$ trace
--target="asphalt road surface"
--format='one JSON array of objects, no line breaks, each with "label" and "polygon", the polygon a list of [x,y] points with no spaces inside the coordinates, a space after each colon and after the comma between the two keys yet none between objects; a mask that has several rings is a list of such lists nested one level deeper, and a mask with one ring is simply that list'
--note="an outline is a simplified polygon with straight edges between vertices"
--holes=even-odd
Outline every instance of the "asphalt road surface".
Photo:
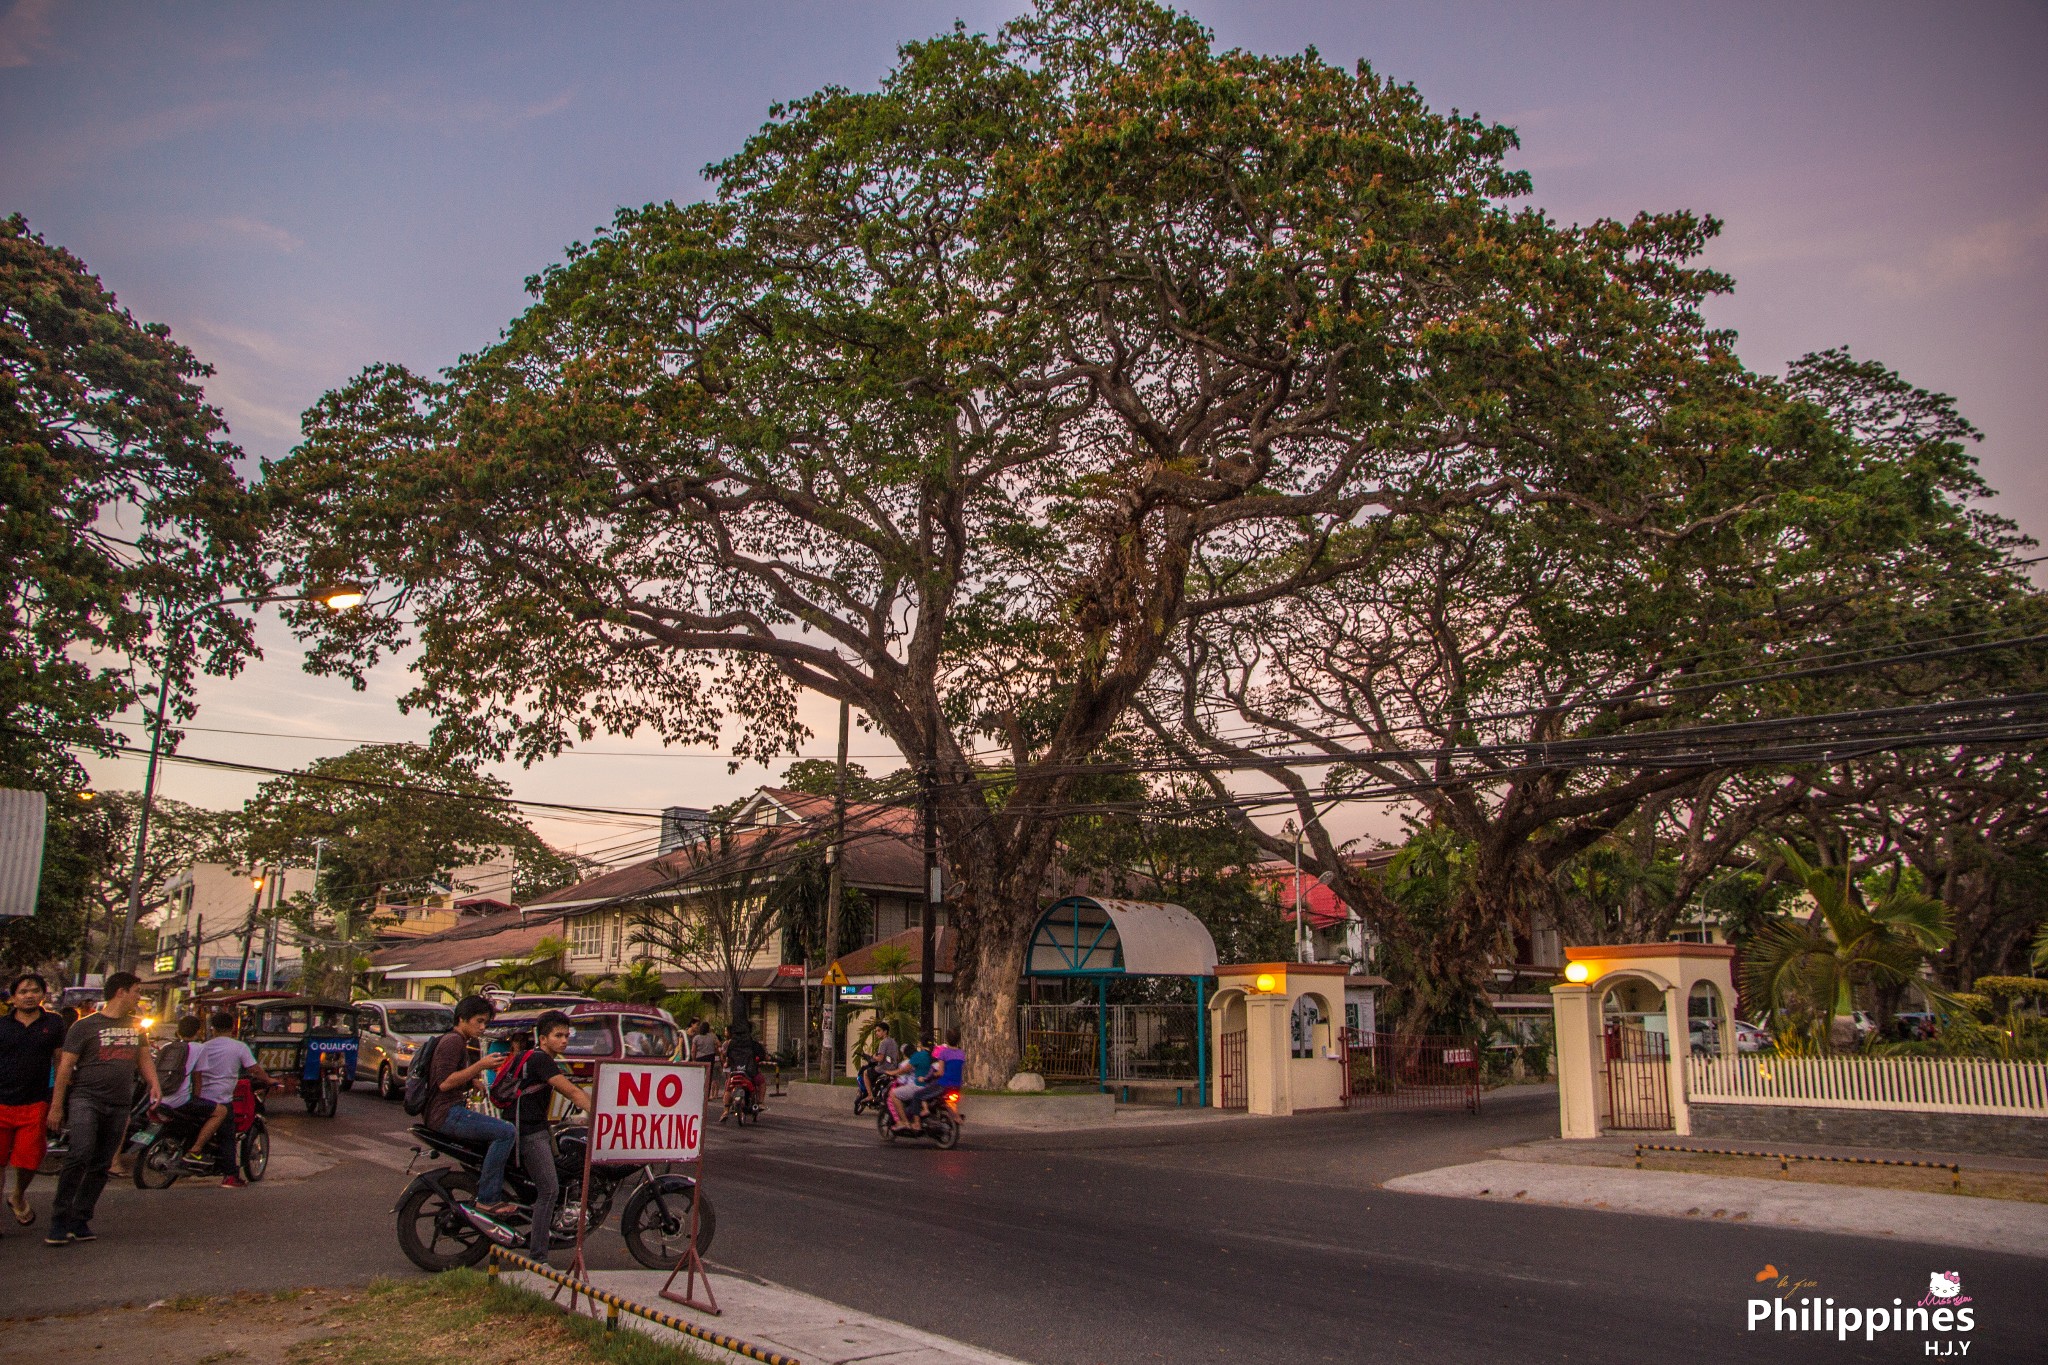
[{"label": "asphalt road surface", "polygon": [[[720,1220],[712,1262],[1045,1365],[1136,1360],[1550,1362],[1922,1360],[1929,1337],[1889,1332],[1875,1342],[1745,1331],[1745,1306],[1766,1263],[1844,1305],[1886,1306],[1925,1295],[1929,1270],[1959,1270],[1978,1317],[1967,1360],[2048,1360],[2048,1306],[2040,1260],[1884,1240],[1390,1193],[1375,1184],[1398,1174],[1475,1158],[1492,1146],[1555,1132],[1555,1099],[1539,1094],[1489,1099],[1485,1115],[1330,1115],[1093,1135],[976,1132],[949,1154],[918,1143],[885,1148],[867,1123],[795,1117],[783,1109],[744,1133],[714,1129],[704,1176]],[[92,1244],[52,1250],[9,1222],[0,1245],[0,1315],[20,1315],[218,1290],[350,1283],[415,1272],[397,1251],[390,1214],[412,1154],[399,1109],[357,1091],[332,1121],[273,1105],[274,1143],[281,1177],[244,1192],[188,1183],[162,1193],[110,1185]],[[592,1240],[592,1268],[635,1268],[609,1230]]]}]

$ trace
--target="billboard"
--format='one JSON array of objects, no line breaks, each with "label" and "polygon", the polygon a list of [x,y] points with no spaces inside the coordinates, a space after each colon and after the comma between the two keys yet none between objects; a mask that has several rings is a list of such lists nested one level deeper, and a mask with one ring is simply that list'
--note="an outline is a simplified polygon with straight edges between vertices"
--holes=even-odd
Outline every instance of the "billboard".
[{"label": "billboard", "polygon": [[47,799],[43,792],[0,788],[0,916],[27,916],[35,913],[42,869],[47,816]]},{"label": "billboard", "polygon": [[594,1163],[630,1163],[699,1160],[709,1067],[700,1063],[646,1062],[601,1062],[597,1069],[588,1158]]}]

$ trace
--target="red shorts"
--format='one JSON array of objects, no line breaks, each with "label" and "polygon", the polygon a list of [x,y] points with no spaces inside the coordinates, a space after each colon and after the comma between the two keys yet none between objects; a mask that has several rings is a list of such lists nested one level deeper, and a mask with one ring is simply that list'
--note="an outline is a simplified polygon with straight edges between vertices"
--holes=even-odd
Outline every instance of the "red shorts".
[{"label": "red shorts", "polygon": [[16,1168],[33,1171],[39,1167],[47,1147],[45,1124],[48,1108],[48,1101],[21,1105],[0,1105],[0,1155],[4,1155],[8,1164]]}]

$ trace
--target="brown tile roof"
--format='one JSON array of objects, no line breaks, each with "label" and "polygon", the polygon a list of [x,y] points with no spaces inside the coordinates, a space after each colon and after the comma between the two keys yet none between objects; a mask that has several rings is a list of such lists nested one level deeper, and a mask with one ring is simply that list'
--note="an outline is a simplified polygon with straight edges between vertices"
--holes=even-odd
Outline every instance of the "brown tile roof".
[{"label": "brown tile roof", "polygon": [[[881,974],[876,965],[876,953],[882,949],[902,949],[910,958],[902,970],[904,975],[915,978],[922,974],[922,927],[906,930],[880,942],[863,947],[838,958],[839,965],[849,978],[873,977]],[[956,934],[950,927],[941,926],[936,930],[935,974],[950,976],[954,969]]]},{"label": "brown tile roof", "polygon": [[470,969],[478,964],[527,956],[543,938],[563,933],[563,914],[513,910],[484,916],[442,932],[378,950],[370,957],[371,971],[445,970],[451,974]]}]

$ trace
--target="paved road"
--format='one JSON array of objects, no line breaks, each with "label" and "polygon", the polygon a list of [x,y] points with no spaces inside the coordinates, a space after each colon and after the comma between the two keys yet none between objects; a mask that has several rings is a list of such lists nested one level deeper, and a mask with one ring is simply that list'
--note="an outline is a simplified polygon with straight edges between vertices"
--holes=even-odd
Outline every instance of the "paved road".
[{"label": "paved road", "polygon": [[[1746,1333],[1743,1310],[1766,1263],[1854,1306],[1918,1300],[1931,1269],[1959,1269],[1979,1315],[1969,1359],[2048,1359],[2048,1309],[2038,1291],[2043,1263],[2011,1256],[1779,1230],[1393,1194],[1375,1186],[1392,1175],[1473,1158],[1493,1146],[1554,1130],[1554,1101],[1540,1095],[1491,1102],[1485,1117],[1336,1115],[1099,1135],[970,1133],[960,1150],[880,1146],[870,1126],[774,1114],[758,1130],[714,1133],[705,1176],[721,1217],[714,1261],[900,1321],[1049,1365],[1104,1361],[1506,1361],[1919,1360],[1924,1338],[1892,1333],[1874,1344]],[[116,1186],[101,1206],[100,1243],[56,1251],[12,1233],[0,1245],[0,1314],[214,1289],[350,1282],[409,1270],[393,1242],[389,1213],[409,1157],[396,1107],[353,1093],[332,1122],[279,1112],[278,1152],[319,1149],[328,1169],[241,1193],[194,1187],[153,1194]],[[622,1244],[609,1234],[594,1243],[593,1266],[629,1268]]]}]

